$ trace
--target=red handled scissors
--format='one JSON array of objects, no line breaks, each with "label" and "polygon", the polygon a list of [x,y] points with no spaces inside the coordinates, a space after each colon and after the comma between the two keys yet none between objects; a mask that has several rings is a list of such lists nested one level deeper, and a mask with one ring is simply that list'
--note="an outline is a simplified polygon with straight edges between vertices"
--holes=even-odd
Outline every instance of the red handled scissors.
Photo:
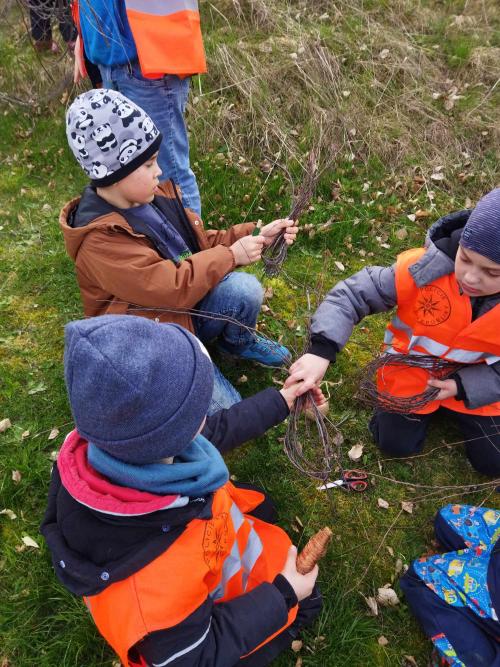
[{"label": "red handled scissors", "polygon": [[359,492],[365,491],[368,485],[367,479],[368,479],[367,474],[362,471],[355,469],[350,470],[343,471],[343,477],[340,479],[332,482],[328,482],[321,486],[317,487],[319,491],[337,487],[345,488],[352,491]]}]

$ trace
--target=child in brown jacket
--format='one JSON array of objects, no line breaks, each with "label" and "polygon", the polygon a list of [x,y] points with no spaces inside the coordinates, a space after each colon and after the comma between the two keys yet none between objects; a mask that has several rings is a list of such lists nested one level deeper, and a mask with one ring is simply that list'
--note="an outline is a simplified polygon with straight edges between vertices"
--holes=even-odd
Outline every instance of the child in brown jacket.
[{"label": "child in brown jacket", "polygon": [[[265,226],[254,236],[255,224],[237,224],[227,230],[205,230],[201,219],[192,211],[183,207],[178,189],[172,181],[160,182],[161,171],[156,161],[162,136],[148,115],[124,96],[112,90],[102,89],[85,92],[74,100],[67,114],[67,138],[75,157],[91,180],[82,197],[70,201],[62,210],[60,220],[67,250],[75,264],[85,315],[120,314],[133,313],[161,321],[177,322],[206,342],[215,339],[222,352],[269,366],[282,366],[289,358],[289,350],[276,343],[272,344],[253,333],[262,302],[262,287],[254,276],[233,270],[258,261],[264,248],[284,229],[286,242],[292,244],[298,230],[291,220],[277,220]],[[216,378],[210,411],[227,407],[241,399],[239,394],[215,367]],[[197,316],[192,318],[192,309],[214,314],[215,318]],[[241,327],[220,317],[237,320]]]}]

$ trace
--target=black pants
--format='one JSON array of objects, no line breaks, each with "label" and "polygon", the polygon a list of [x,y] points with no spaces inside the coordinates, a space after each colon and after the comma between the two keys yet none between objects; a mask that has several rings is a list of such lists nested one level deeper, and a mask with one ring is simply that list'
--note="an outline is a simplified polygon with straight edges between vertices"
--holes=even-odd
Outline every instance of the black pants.
[{"label": "black pants", "polygon": [[[459,426],[462,432],[465,443],[466,454],[473,467],[479,472],[487,476],[496,477],[500,476],[500,417],[480,416],[456,412],[445,408],[441,408],[437,411],[447,419],[451,420]],[[417,454],[422,450],[428,427],[434,413],[424,415],[412,414],[406,415],[377,411],[370,422],[370,430],[378,446],[387,455],[397,457],[405,457]]]},{"label": "black pants", "polygon": [[66,43],[76,40],[77,32],[71,17],[68,0],[30,0],[30,11],[31,33],[34,41],[50,41],[52,37],[51,21],[52,15],[58,17],[59,27],[63,39]]}]

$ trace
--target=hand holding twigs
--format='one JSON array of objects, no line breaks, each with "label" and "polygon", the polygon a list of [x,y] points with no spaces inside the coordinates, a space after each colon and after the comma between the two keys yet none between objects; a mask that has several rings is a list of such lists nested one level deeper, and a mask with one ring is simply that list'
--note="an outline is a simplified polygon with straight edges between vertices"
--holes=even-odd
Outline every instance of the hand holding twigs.
[{"label": "hand holding twigs", "polygon": [[440,400],[440,401],[456,396],[458,392],[458,387],[456,381],[452,379],[440,380],[434,378],[428,381],[428,386],[439,389],[439,392],[436,396],[435,400]]},{"label": "hand holding twigs", "polygon": [[286,562],[281,573],[287,580],[292,587],[296,595],[299,602],[311,595],[318,573],[318,568],[316,564],[308,573],[302,573],[298,570],[297,563],[297,549],[294,545],[289,548]]},{"label": "hand holding twigs", "polygon": [[230,248],[234,256],[236,266],[245,266],[254,263],[260,259],[264,245],[265,238],[261,235],[256,236],[250,235],[240,239],[230,246]]},{"label": "hand holding twigs", "polygon": [[329,360],[310,353],[306,353],[295,362],[289,369],[289,376],[284,385],[286,388],[297,382],[301,382],[301,386],[296,394],[299,396],[319,385],[323,378],[329,365]]},{"label": "hand holding twigs", "polygon": [[292,245],[296,238],[298,231],[298,224],[294,221],[290,219],[278,219],[261,228],[261,233],[265,238],[264,246],[268,247],[273,243],[279,235],[282,235],[286,245]]},{"label": "hand holding twigs", "polygon": [[[298,393],[302,386],[302,381],[297,381],[297,382],[289,384],[288,387],[283,387],[280,391],[288,406],[291,410]],[[313,387],[309,393],[309,398],[313,401],[320,412],[324,411],[324,406],[328,404],[328,402],[322,391],[319,387]],[[310,410],[309,404],[310,400],[303,407],[304,410]]]}]

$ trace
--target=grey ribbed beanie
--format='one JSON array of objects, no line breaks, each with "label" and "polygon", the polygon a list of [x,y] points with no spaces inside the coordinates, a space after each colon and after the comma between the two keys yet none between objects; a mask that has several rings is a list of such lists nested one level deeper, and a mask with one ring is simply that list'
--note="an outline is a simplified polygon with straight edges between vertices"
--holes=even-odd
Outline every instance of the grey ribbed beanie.
[{"label": "grey ribbed beanie", "polygon": [[496,263],[500,264],[500,188],[496,188],[480,199],[476,206],[471,213],[465,226],[459,243],[465,248],[476,252]]}]

